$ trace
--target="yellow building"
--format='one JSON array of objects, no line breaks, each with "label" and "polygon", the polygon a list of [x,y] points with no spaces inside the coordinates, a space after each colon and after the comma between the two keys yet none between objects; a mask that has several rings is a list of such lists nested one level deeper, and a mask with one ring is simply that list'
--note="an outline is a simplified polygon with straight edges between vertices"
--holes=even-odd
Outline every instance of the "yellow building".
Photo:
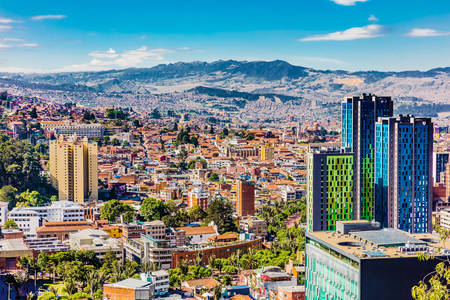
[{"label": "yellow building", "polygon": [[98,179],[97,156],[97,143],[89,143],[87,138],[81,139],[74,135],[66,141],[62,136],[58,139],[49,142],[50,161],[50,177],[53,186],[58,189],[59,200],[68,200],[78,202],[83,202],[86,200],[93,201],[98,200]]},{"label": "yellow building", "polygon": [[260,160],[263,161],[272,161],[274,158],[274,148],[270,146],[268,145],[270,144],[266,144],[261,146],[260,156]]}]

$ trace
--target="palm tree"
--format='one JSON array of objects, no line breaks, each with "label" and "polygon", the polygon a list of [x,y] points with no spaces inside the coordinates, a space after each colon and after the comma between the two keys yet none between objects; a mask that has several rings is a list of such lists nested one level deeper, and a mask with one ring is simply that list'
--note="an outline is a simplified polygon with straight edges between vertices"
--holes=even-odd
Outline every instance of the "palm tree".
[{"label": "palm tree", "polygon": [[213,271],[214,269],[216,257],[213,253],[212,255],[208,257],[208,265]]},{"label": "palm tree", "polygon": [[17,262],[17,266],[22,269],[23,269],[26,275],[28,281],[29,276],[34,273],[34,289],[36,292],[37,280],[37,273],[39,269],[38,263],[36,258],[35,258],[28,255],[26,256],[20,257]]},{"label": "palm tree", "polygon": [[141,268],[140,268],[142,273],[147,273],[151,272],[153,268],[152,269],[152,264],[150,262],[146,261],[147,262],[142,263]]},{"label": "palm tree", "polygon": [[179,266],[182,274],[185,275],[187,274],[189,269],[189,265],[187,261],[182,259],[181,258]]},{"label": "palm tree", "polygon": [[221,297],[222,290],[222,286],[220,285],[216,285],[213,289],[213,294],[214,300],[219,300]]},{"label": "palm tree", "polygon": [[87,283],[89,287],[91,297],[94,297],[94,293],[103,286],[108,277],[105,271],[104,270],[96,271],[98,270],[93,270],[88,273],[86,277],[87,279]]},{"label": "palm tree", "polygon": [[73,278],[69,280],[64,282],[64,286],[65,290],[69,296],[70,296],[76,293],[78,290],[77,286]]}]

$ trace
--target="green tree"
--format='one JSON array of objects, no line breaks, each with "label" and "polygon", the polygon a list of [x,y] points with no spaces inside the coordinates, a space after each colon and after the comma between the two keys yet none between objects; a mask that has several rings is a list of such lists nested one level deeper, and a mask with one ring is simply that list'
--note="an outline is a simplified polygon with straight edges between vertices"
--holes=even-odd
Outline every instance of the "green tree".
[{"label": "green tree", "polygon": [[233,215],[233,207],[230,201],[220,198],[214,198],[211,202],[208,208],[207,213],[207,220],[212,221],[217,225],[218,231],[222,234],[226,232],[237,232],[237,227],[234,220]]},{"label": "green tree", "polygon": [[15,207],[17,201],[16,198],[17,192],[18,190],[12,186],[10,185],[4,185],[0,190],[0,201],[3,202],[7,202],[8,204],[8,209],[11,210]]},{"label": "green tree", "polygon": [[206,218],[207,214],[200,206],[197,205],[190,207],[188,213],[190,223],[191,222],[200,221]]},{"label": "green tree", "polygon": [[10,219],[11,220],[7,220],[4,225],[4,228],[7,229],[17,229],[18,227],[17,223],[15,221]]},{"label": "green tree", "polygon": [[54,293],[49,291],[48,291],[46,292],[45,292],[37,298],[39,299],[37,300],[55,300],[57,299]]},{"label": "green tree", "polygon": [[[448,256],[445,258],[437,258],[430,254],[419,253],[418,257],[419,261],[431,260],[432,259],[441,260],[436,266],[434,271],[428,274],[415,286],[411,289],[412,297],[417,300],[424,300],[433,299],[439,300],[450,299],[450,260]],[[433,229],[440,235],[441,246],[447,250],[446,243],[450,235],[450,231],[436,224]]]},{"label": "green tree", "polygon": [[[109,222],[113,222],[117,220],[122,214],[126,214],[128,212],[133,211],[132,207],[127,204],[123,203],[118,200],[114,199],[108,201],[101,207],[100,212],[100,217],[109,221]],[[127,214],[127,220],[130,216],[130,214]]]},{"label": "green tree", "polygon": [[160,220],[165,216],[169,214],[169,211],[167,205],[166,205],[160,200],[158,200],[154,198],[146,198],[142,203],[140,209],[140,213],[143,218],[148,221],[159,220]]},{"label": "green tree", "polygon": [[41,206],[46,203],[46,199],[37,191],[31,191],[31,193],[28,189],[24,192],[23,192],[18,196],[16,205],[27,206]]},{"label": "green tree", "polygon": [[36,107],[33,107],[30,113],[30,117],[34,119],[36,119],[38,117]]},{"label": "green tree", "polygon": [[213,172],[209,177],[208,180],[212,182],[218,182],[219,180],[220,179],[218,174]]}]

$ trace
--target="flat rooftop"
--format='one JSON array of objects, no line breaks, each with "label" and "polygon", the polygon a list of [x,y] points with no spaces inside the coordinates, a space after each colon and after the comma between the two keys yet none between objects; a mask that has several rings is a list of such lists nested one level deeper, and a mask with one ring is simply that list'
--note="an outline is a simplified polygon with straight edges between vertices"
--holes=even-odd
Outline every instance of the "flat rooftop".
[{"label": "flat rooftop", "polygon": [[417,251],[403,252],[399,251],[399,246],[403,246],[408,242],[420,246],[430,246],[430,251],[435,252],[437,247],[442,247],[439,238],[429,233],[411,234],[396,229],[388,228],[383,229],[366,231],[351,232],[348,234],[340,234],[334,231],[306,232],[308,238],[315,240],[328,247],[353,259],[358,261],[362,259],[372,259],[402,257],[412,257],[417,256]]}]

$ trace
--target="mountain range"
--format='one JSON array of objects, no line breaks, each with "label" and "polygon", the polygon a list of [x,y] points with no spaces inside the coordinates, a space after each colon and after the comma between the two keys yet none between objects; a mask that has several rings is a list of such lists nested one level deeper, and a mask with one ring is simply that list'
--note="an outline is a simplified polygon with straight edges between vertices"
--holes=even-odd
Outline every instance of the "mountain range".
[{"label": "mountain range", "polygon": [[345,96],[366,93],[391,96],[398,101],[397,105],[413,102],[417,104],[450,104],[450,67],[437,68],[426,71],[407,71],[397,72],[363,71],[353,72],[342,70],[319,70],[290,64],[282,60],[268,61],[250,61],[220,60],[212,62],[182,62],[158,65],[151,68],[136,68],[91,72],[78,72],[35,74],[0,73],[0,87],[13,87],[31,90],[68,92],[72,93],[95,94],[104,96],[113,95],[165,95],[173,93],[191,93],[212,95],[216,97],[230,96],[255,101],[261,96],[279,98],[283,102],[289,101],[293,103],[300,101],[316,104],[334,103]]}]

